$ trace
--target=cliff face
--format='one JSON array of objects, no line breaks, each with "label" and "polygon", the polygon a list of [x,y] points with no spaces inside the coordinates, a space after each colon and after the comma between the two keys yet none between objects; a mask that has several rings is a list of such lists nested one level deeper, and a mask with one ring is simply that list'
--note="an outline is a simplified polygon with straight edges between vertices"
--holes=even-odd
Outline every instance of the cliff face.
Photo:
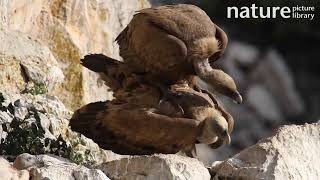
[{"label": "cliff face", "polygon": [[[39,41],[52,54],[50,58],[46,57],[40,57],[40,62],[45,64],[50,62],[53,58],[57,61],[57,65],[63,73],[65,78],[62,83],[50,90],[50,94],[58,96],[69,108],[74,109],[89,102],[111,98],[111,93],[105,85],[99,80],[97,75],[85,69],[79,65],[79,59],[86,54],[91,53],[103,53],[113,57],[118,58],[118,48],[114,41],[118,34],[130,20],[135,11],[150,6],[147,0],[132,0],[128,1],[122,0],[119,1],[107,0],[102,1],[98,0],[57,0],[50,1],[28,0],[18,0],[8,1],[4,0],[0,2],[0,20],[1,28],[11,31],[18,31],[34,40]],[[18,50],[31,48],[27,46],[17,46]],[[20,85],[16,88],[21,89],[21,85],[25,84],[20,79]],[[6,43],[1,46],[5,48],[11,48]],[[17,73],[19,72],[19,67],[12,67]],[[14,83],[9,81],[3,83],[7,84]],[[12,71],[7,68],[9,75]]]}]

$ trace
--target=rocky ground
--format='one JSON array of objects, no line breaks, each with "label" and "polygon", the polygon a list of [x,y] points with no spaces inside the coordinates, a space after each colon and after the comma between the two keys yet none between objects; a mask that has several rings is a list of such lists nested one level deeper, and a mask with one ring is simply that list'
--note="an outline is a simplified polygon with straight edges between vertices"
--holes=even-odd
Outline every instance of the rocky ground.
[{"label": "rocky ground", "polygon": [[118,46],[113,42],[118,33],[124,28],[136,10],[150,6],[146,0],[118,1],[76,0],[32,1],[22,0],[0,1],[0,131],[0,154],[0,173],[2,179],[110,179],[220,179],[228,178],[249,179],[319,179],[320,174],[318,161],[320,142],[320,123],[282,126],[290,122],[285,120],[304,113],[306,108],[296,88],[294,79],[281,54],[275,49],[260,50],[253,45],[232,41],[224,58],[213,66],[223,68],[234,77],[243,93],[245,101],[244,105],[236,105],[228,100],[223,99],[224,104],[234,117],[236,122],[231,146],[226,146],[214,151],[205,146],[198,145],[200,161],[178,155],[123,156],[101,149],[91,140],[70,130],[68,124],[72,111],[87,103],[112,98],[112,94],[97,75],[79,65],[79,58],[89,53],[103,53],[118,59]]}]

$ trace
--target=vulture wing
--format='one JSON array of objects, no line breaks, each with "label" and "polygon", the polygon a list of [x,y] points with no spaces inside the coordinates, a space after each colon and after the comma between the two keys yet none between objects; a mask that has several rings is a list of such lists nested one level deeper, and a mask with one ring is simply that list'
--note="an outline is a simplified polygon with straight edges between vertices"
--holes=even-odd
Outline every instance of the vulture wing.
[{"label": "vulture wing", "polygon": [[[123,58],[126,63],[136,71],[141,72],[148,72],[152,74],[159,74],[173,70],[177,67],[184,68],[184,63],[187,56],[187,48],[184,42],[178,38],[173,35],[169,34],[156,26],[152,25],[149,19],[148,15],[139,13],[140,14],[136,14],[128,26],[120,34],[116,40],[119,44],[120,48],[120,54]],[[175,77],[177,75],[171,74],[162,79],[170,79]],[[178,72],[173,72],[176,74]],[[165,73],[162,75],[166,75]]]},{"label": "vulture wing", "polygon": [[95,72],[105,72],[109,69],[107,68],[118,66],[121,62],[112,58],[109,57],[102,54],[87,54],[89,55],[85,55],[83,59],[81,59],[81,65]]},{"label": "vulture wing", "polygon": [[[228,128],[229,134],[231,134],[233,130],[234,126],[234,120],[232,116],[228,113],[222,105],[220,101],[218,101],[216,97],[210,93],[204,92],[198,92],[190,88],[186,87],[182,87],[178,85],[175,85],[170,89],[179,97],[175,99],[181,105],[183,109],[187,112],[186,109],[190,108],[199,107],[211,107],[220,112],[223,117],[227,120],[228,124]],[[196,109],[192,109],[190,114],[189,117],[191,118],[198,119],[202,119],[201,116],[204,116],[206,111],[197,111]]]},{"label": "vulture wing", "polygon": [[142,154],[165,153],[174,153],[187,148],[193,145],[197,142],[196,138],[200,133],[202,129],[203,120],[210,116],[215,115],[211,112],[218,112],[211,106],[213,101],[208,102],[207,95],[202,94],[187,88],[181,87],[176,87],[172,93],[174,93],[171,100],[177,100],[186,111],[186,114],[174,117],[163,115],[158,105],[159,100],[158,91],[153,88],[145,88],[138,88],[129,98],[125,98],[127,101],[114,100],[105,102],[98,102],[89,104],[76,111],[70,121],[70,125],[72,130],[79,132],[92,139],[102,148],[111,150],[120,154]]},{"label": "vulture wing", "polygon": [[133,88],[137,86],[141,83],[141,80],[142,76],[137,75],[131,72],[131,69],[122,62],[109,57],[102,54],[88,54],[90,55],[86,55],[82,60],[81,58],[81,64],[87,68],[95,72],[99,73],[99,74],[105,82],[107,86],[111,88],[114,92],[114,96],[117,97],[119,91],[128,90]]},{"label": "vulture wing", "polygon": [[90,55],[86,55],[82,60],[81,58],[81,64],[85,67],[95,72],[99,73],[100,77],[105,81],[106,85],[112,89],[114,91],[116,91],[123,86],[121,81],[120,74],[123,74],[127,72],[121,71],[123,70],[118,67],[121,65],[121,62],[111,58],[102,54],[88,54]]},{"label": "vulture wing", "polygon": [[185,42],[187,46],[197,40],[204,38],[210,38],[215,37],[219,42],[219,49],[221,50],[214,54],[209,58],[210,62],[213,62],[219,59],[223,54],[227,46],[228,42],[228,38],[226,34],[220,27],[213,23],[206,13],[198,7],[193,5],[180,4],[178,5],[172,5],[162,6],[155,8],[150,8],[139,11],[139,13],[148,16],[149,20],[152,24],[165,31],[169,34],[171,34]]},{"label": "vulture wing", "polygon": [[[137,71],[146,72],[154,74],[161,74],[167,79],[174,81],[186,74],[192,73],[193,69],[191,63],[187,61],[190,56],[194,56],[208,57],[212,55],[212,60],[214,60],[221,56],[227,44],[227,37],[223,31],[213,23],[203,10],[195,6],[191,5],[179,4],[181,5],[174,5],[162,6],[154,8],[143,9],[136,14],[128,25],[120,34],[116,40],[120,46],[120,54],[127,63]],[[220,44],[220,48],[214,46],[217,46],[217,39]],[[178,78],[177,72],[182,73]]]},{"label": "vulture wing", "polygon": [[172,118],[152,112],[152,109],[138,108],[131,104],[125,103],[120,104],[108,101],[110,102],[102,102],[92,103],[87,105],[75,112],[75,113],[70,121],[70,125],[72,130],[79,132],[92,139],[101,147],[105,149],[111,150],[116,153],[132,155],[137,154],[170,153],[175,153],[189,145],[194,143],[198,132],[200,121],[184,118]]},{"label": "vulture wing", "polygon": [[150,23],[154,25],[163,30],[169,34],[173,35],[188,44],[196,40],[203,38],[209,37],[213,37],[216,33],[215,25],[210,19],[205,12],[196,6],[193,5],[181,4],[178,5],[173,5],[161,6],[154,8],[149,8],[138,11],[138,15],[137,13],[136,16],[142,15],[147,17]]}]

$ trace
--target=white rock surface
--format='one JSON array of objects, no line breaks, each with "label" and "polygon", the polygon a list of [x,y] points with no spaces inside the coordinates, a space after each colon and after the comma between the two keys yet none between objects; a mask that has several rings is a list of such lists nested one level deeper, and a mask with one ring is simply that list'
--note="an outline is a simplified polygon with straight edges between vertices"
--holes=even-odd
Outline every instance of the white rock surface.
[{"label": "white rock surface", "polygon": [[63,81],[64,77],[62,70],[58,67],[58,63],[54,57],[49,49],[45,46],[37,41],[32,39],[26,35],[20,32],[16,31],[8,30],[0,28],[0,40],[1,44],[0,49],[0,81],[1,85],[0,90],[2,91],[19,92],[25,89],[26,84],[31,81],[37,84],[45,84],[48,88],[50,90]]},{"label": "white rock surface", "polygon": [[210,175],[208,171],[201,162],[198,161],[198,160],[177,155],[167,155],[157,154],[159,155],[145,156],[134,156],[117,160],[102,164],[98,168],[102,170],[107,176],[114,180],[150,180],[161,179],[184,180],[210,180]]},{"label": "white rock surface", "polygon": [[101,170],[95,169],[89,169],[83,166],[75,165],[77,164],[71,163],[65,159],[53,156],[43,155],[34,156],[29,154],[24,153],[18,156],[14,162],[14,166],[19,169],[27,169],[30,171],[30,175],[32,180],[44,180],[42,179],[51,180],[110,180]]},{"label": "white rock surface", "polygon": [[[119,33],[129,21],[136,10],[150,6],[147,0],[70,0],[54,0],[50,1],[28,0],[0,0],[0,26],[12,30],[20,31],[34,39],[38,40],[49,48],[59,63],[59,68],[63,69],[63,72],[66,77],[61,86],[53,90],[52,93],[57,96],[70,108],[75,109],[84,104],[94,101],[110,99],[112,97],[106,86],[99,79],[98,75],[82,67],[79,63],[80,58],[89,53],[103,53],[118,58],[118,48],[114,40]],[[32,68],[27,72],[38,77],[37,70]],[[48,61],[40,59],[44,64]]]},{"label": "white rock surface", "polygon": [[313,180],[320,179],[320,160],[319,162],[320,154],[320,121],[319,123],[300,125],[293,125],[281,127],[274,136],[261,140],[255,145],[248,148],[231,158],[214,166],[211,170],[215,173],[215,178],[226,178],[261,179],[280,180],[287,179],[296,180],[306,179]]},{"label": "white rock surface", "polygon": [[29,180],[29,172],[26,170],[18,170],[13,167],[8,161],[1,157],[0,158],[0,179],[3,180]]},{"label": "white rock surface", "polygon": [[[95,143],[92,140],[70,130],[68,126],[69,120],[71,118],[72,112],[67,109],[61,101],[57,98],[52,96],[46,95],[36,95],[36,96],[29,94],[20,94],[12,95],[4,94],[6,101],[5,105],[13,101],[15,111],[24,111],[21,109],[31,108],[35,108],[40,118],[40,122],[45,131],[45,137],[52,139],[56,139],[60,135],[73,149],[73,151],[84,156],[88,157],[86,163],[100,164],[100,163],[122,158],[123,156],[114,153],[110,151],[103,150]],[[2,124],[6,124],[8,128],[11,121],[14,116],[9,112],[0,111],[0,137],[5,138],[7,134],[2,129]],[[26,120],[27,122],[31,122],[35,120],[32,118]],[[23,118],[27,114],[18,114]],[[85,155],[88,150],[90,153]]]}]

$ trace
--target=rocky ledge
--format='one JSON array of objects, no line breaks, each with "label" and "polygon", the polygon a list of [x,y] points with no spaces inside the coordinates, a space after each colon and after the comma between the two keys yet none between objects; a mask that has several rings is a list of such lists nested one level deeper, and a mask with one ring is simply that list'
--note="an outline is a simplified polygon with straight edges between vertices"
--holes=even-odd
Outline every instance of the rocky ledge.
[{"label": "rocky ledge", "polygon": [[230,177],[236,177],[242,179],[316,179],[320,179],[320,170],[319,172],[320,163],[318,159],[320,155],[320,122],[312,124],[284,126],[278,129],[276,133],[272,136],[261,140],[256,144],[242,151],[233,157],[223,162],[216,162],[210,170],[214,177],[221,177],[225,178]]},{"label": "rocky ledge", "polygon": [[320,153],[320,122],[312,124],[296,125],[287,125],[280,128],[271,136],[261,140],[256,144],[244,150],[227,160],[214,162],[212,166],[206,166],[196,159],[172,154],[167,155],[159,154],[148,156],[123,156],[101,149],[91,140],[70,130],[67,123],[71,113],[58,98],[43,94],[22,93],[14,96],[5,94],[0,96],[0,133],[1,137],[0,152],[2,154],[0,162],[0,171],[3,179],[45,179],[49,180],[72,179],[143,179],[147,180],[158,179],[178,179],[203,180],[227,178],[252,179],[318,179],[320,175],[318,158]]}]

